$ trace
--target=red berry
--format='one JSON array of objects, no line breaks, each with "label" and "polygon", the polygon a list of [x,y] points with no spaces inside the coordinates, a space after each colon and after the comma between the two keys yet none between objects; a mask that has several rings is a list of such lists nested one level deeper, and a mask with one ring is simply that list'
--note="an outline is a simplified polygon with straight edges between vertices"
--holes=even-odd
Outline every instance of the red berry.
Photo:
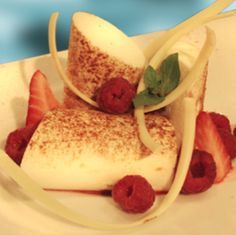
[{"label": "red berry", "polygon": [[195,144],[198,149],[205,151],[211,154],[216,164],[217,170],[217,175],[215,181],[216,182],[221,182],[226,176],[230,171],[232,167],[232,162],[225,145],[223,142],[221,137],[216,126],[213,121],[209,113],[205,112],[200,112],[198,115],[196,122],[196,129]]},{"label": "red berry", "polygon": [[121,114],[126,112],[131,108],[133,97],[134,99],[135,93],[135,89],[127,80],[120,77],[118,77],[110,80],[103,85],[98,92],[97,98],[96,99],[98,104],[102,111],[114,114]]},{"label": "red berry", "polygon": [[189,169],[183,186],[181,192],[184,194],[191,194],[203,192],[210,188],[214,182],[214,181],[216,177],[216,165],[212,156],[212,155],[204,151],[196,150],[194,150],[193,153]]},{"label": "red berry", "polygon": [[24,128],[21,128],[14,131],[9,134],[6,142],[5,149],[6,153],[19,165],[20,165],[23,157],[23,155],[30,139],[34,132],[37,126],[35,125],[31,125]]},{"label": "red berry", "polygon": [[225,130],[226,129],[218,128],[218,131],[225,146],[231,158],[235,158],[236,156],[236,136],[231,134],[231,133]]},{"label": "red berry", "polygon": [[228,118],[224,115],[214,112],[211,112],[210,115],[213,121],[217,128],[225,129],[227,131],[231,132],[230,122]]},{"label": "red berry", "polygon": [[233,131],[234,136],[236,136],[236,126]]},{"label": "red berry", "polygon": [[60,107],[59,103],[54,96],[52,91],[49,85],[46,77],[41,71],[37,70],[33,75],[31,79],[30,86],[30,94],[28,104],[28,109],[26,121],[26,126],[31,125],[38,124],[41,120],[46,112],[52,109],[54,109]]},{"label": "red berry", "polygon": [[143,213],[149,209],[153,204],[155,199],[155,192],[152,187],[147,181],[146,179],[141,176],[137,175],[128,175],[123,178],[117,182],[114,186],[112,190],[112,196],[115,202],[117,202],[123,210],[129,213]]}]

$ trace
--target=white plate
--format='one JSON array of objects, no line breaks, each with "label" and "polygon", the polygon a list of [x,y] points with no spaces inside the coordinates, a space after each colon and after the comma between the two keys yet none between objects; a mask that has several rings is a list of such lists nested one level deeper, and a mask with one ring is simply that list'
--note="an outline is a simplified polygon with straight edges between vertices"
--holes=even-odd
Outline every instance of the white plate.
[{"label": "white plate", "polygon": [[[236,174],[233,170],[224,182],[213,187],[207,192],[198,195],[188,196],[180,196],[169,210],[157,220],[127,231],[107,232],[91,230],[69,223],[52,215],[42,207],[33,202],[23,194],[16,184],[0,173],[0,228],[1,234],[7,235],[18,234],[16,235],[47,234],[67,235],[84,234],[127,234],[131,235],[150,234],[166,234],[185,235],[210,234],[219,235],[224,234],[231,235],[236,234]],[[4,142],[6,137],[9,132],[17,127],[23,126],[27,109],[28,87],[29,80],[31,76],[36,69],[41,69],[48,77],[57,96],[61,99],[62,84],[55,69],[53,62],[49,56],[46,55],[21,61],[0,65],[0,89],[1,93],[0,98],[0,147],[4,147]],[[233,124],[236,124],[236,99],[235,95],[236,89],[236,17],[232,17],[226,19],[213,22],[209,25],[216,31],[217,37],[217,46],[215,51],[210,60],[205,105],[205,110],[221,112],[229,116]],[[68,193],[52,193],[56,198],[79,212],[105,221],[113,222],[132,221],[138,217],[129,215],[122,212],[115,207],[111,198],[105,197]],[[136,36],[135,39],[143,48],[155,34]],[[66,52],[61,52],[60,54],[63,64],[66,60]]]}]

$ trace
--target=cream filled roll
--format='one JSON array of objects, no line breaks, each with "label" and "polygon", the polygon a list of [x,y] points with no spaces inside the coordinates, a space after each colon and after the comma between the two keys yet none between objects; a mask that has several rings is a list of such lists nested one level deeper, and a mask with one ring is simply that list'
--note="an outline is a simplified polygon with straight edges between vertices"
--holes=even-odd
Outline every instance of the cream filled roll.
[{"label": "cream filled roll", "polygon": [[[73,84],[87,96],[93,99],[102,84],[115,77],[121,77],[127,79],[132,84],[137,84],[143,72],[146,60],[146,59],[142,51],[135,42],[112,24],[92,14],[84,12],[78,12],[73,15],[72,19],[68,53],[67,71],[69,77]],[[75,107],[81,104],[81,100],[77,99],[75,95],[67,89],[65,89],[65,104],[69,107]]]},{"label": "cream filled roll", "polygon": [[120,179],[129,174],[136,174],[141,175],[147,179],[157,191],[161,191],[169,188],[174,172],[177,154],[177,147],[174,127],[167,118],[159,115],[154,115],[150,114],[146,116],[147,126],[152,136],[160,147],[153,154],[139,141],[137,123],[131,114],[117,115],[112,115],[93,110],[63,109],[58,109],[47,113],[34,134],[26,150],[21,166],[23,170],[39,183],[44,188],[52,189],[81,190],[94,190],[111,189],[114,184]]}]

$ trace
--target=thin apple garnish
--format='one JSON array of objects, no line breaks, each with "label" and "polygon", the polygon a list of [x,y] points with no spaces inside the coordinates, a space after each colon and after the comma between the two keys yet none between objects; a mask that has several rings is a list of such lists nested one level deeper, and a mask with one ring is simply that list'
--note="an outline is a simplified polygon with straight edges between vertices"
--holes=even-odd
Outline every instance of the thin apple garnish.
[{"label": "thin apple garnish", "polygon": [[144,53],[147,59],[148,60],[149,60],[154,56],[155,52],[159,50],[171,37],[183,29],[191,27],[191,28],[195,28],[208,22],[213,20],[231,16],[235,14],[236,12],[235,10],[226,13],[222,13],[218,15],[217,14],[221,12],[221,11],[235,1],[233,0],[217,0],[207,8],[201,11],[195,15],[189,18],[185,21],[181,23],[167,31],[163,34],[155,39],[152,40],[150,44],[149,43],[145,49],[144,48]]},{"label": "thin apple garnish", "polygon": [[83,93],[75,86],[74,85],[68,77],[62,66],[59,58],[58,55],[56,44],[56,25],[59,14],[60,13],[56,12],[51,15],[49,23],[49,28],[48,32],[49,38],[49,49],[56,66],[57,70],[64,82],[72,92],[82,99],[82,100],[95,107],[98,107],[98,105],[95,101],[91,99]]},{"label": "thin apple garnish", "polygon": [[[158,73],[152,66],[148,66],[144,73],[143,79],[143,83],[140,82],[137,90],[137,94],[133,100],[135,108],[135,112],[134,113],[138,124],[139,136],[143,144],[147,147],[153,152],[157,149],[161,148],[153,139],[148,132],[145,122],[144,110],[143,105],[152,105],[160,103],[165,99],[165,95],[170,92],[178,86],[180,77],[180,71],[178,57],[178,53],[174,53],[165,58],[160,67],[160,68]],[[145,83],[145,90],[144,88]]]},{"label": "thin apple garnish", "polygon": [[194,98],[186,97],[182,100],[183,104],[184,119],[183,124],[183,135],[180,155],[177,168],[173,182],[168,192],[164,197],[159,205],[155,209],[155,210],[146,217],[146,221],[147,220],[153,219],[159,216],[168,209],[175,200],[179,194],[181,190],[188,171],[191,159],[194,146],[195,133],[196,119],[196,114],[197,116],[195,105],[196,101]]},{"label": "thin apple garnish", "polygon": [[[206,33],[207,37],[198,57],[197,58],[195,63],[190,71],[180,84],[170,93],[168,94],[162,102],[156,105],[146,106],[144,109],[144,113],[149,112],[157,110],[162,108],[165,107],[173,102],[186,92],[202,75],[209,58],[213,51],[215,47],[216,41],[215,34],[212,30],[207,27],[206,28]],[[151,65],[152,63],[152,59],[150,63]]]}]

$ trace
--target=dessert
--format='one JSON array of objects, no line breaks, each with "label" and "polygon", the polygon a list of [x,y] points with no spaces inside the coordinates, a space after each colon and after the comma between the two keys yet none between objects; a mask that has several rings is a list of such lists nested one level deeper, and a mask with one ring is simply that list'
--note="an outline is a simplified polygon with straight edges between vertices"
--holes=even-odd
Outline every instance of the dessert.
[{"label": "dessert", "polygon": [[[53,101],[54,105],[45,107],[43,117],[32,119],[38,126],[29,143],[23,157],[21,167],[44,188],[65,190],[78,189],[112,189],[116,182],[126,175],[142,174],[155,190],[170,190],[158,209],[145,218],[150,219],[162,213],[178,194],[184,181],[193,148],[193,144],[196,114],[199,113],[196,124],[195,148],[193,160],[197,154],[198,159],[190,163],[190,167],[186,180],[190,184],[190,188],[184,184],[182,193],[196,193],[204,191],[210,187],[213,182],[221,182],[231,169],[230,149],[226,145],[232,140],[233,136],[228,128],[228,124],[218,125],[219,118],[206,112],[202,112],[208,59],[214,43],[214,35],[211,30],[207,30],[206,42],[200,51],[193,45],[180,41],[180,49],[176,49],[172,42],[160,49],[149,63],[153,68],[155,74],[148,83],[144,75],[144,81],[139,77],[135,82],[129,81],[130,85],[137,86],[137,96],[141,94],[145,99],[145,105],[134,102],[135,110],[135,119],[131,112],[117,115],[105,113],[98,110],[104,103],[98,105],[99,89],[104,86],[112,79],[120,77],[116,74],[103,83],[102,78],[98,78],[99,82],[87,87],[85,85],[86,73],[77,77],[78,71],[68,69],[68,78],[66,82],[71,91],[65,88],[66,96],[71,102],[64,101],[66,108]],[[164,77],[161,62],[165,61],[173,67],[167,58],[178,53],[182,78],[174,86],[169,81],[166,89],[163,85],[169,78]],[[160,106],[167,106],[165,114],[157,112],[144,116],[144,112],[149,112],[160,108]],[[188,28],[174,37],[175,41],[192,28]],[[178,166],[175,173],[177,158],[177,151],[182,147]],[[200,178],[200,187],[192,187],[195,180],[192,178]],[[91,174],[98,169],[97,180],[91,179]],[[88,109],[76,94],[91,105]],[[77,217],[73,219],[70,213],[63,216],[78,222]],[[55,211],[59,206],[53,203],[54,206],[46,205]],[[78,50],[72,46],[69,55]],[[175,68],[172,75],[180,76]],[[195,48],[187,52],[182,48]],[[130,211],[126,203],[121,206]],[[75,26],[72,26],[72,34],[75,34]],[[88,14],[81,13],[87,20]],[[67,64],[69,68],[74,59]],[[104,71],[99,64],[99,71]],[[155,72],[156,65],[160,72]],[[189,121],[186,114],[189,110]],[[194,76],[202,79],[194,80]],[[33,108],[29,102],[29,110]],[[76,36],[82,37],[77,31]],[[77,82],[82,76],[82,82]],[[93,85],[99,83],[101,87]],[[103,110],[110,112],[110,108]],[[29,111],[27,116],[31,116],[31,112]],[[147,168],[143,167],[145,161]],[[32,121],[27,121],[28,126]],[[119,68],[119,62],[115,65]],[[203,160],[201,156],[207,156]],[[141,162],[142,167],[137,166]],[[44,96],[43,101],[47,104]],[[86,30],[87,39],[89,37]],[[126,108],[124,112],[129,112]],[[62,216],[62,212],[57,212]],[[39,105],[40,109],[44,106]],[[170,53],[172,49],[174,54]]]},{"label": "dessert", "polygon": [[[165,116],[161,113],[151,113],[146,115],[144,128],[147,127],[147,133],[151,133],[142,138],[143,131],[139,128],[139,115],[135,118],[132,112],[126,113],[130,105],[125,109],[119,103],[126,102],[122,97],[124,91],[129,93],[128,98],[132,100],[134,90],[140,80],[140,73],[134,72],[126,78],[127,75],[120,72],[120,63],[112,63],[113,68],[110,76],[101,73],[107,68],[107,63],[93,64],[94,70],[91,70],[90,56],[97,55],[97,51],[105,51],[103,29],[106,28],[106,35],[111,45],[115,45],[117,38],[123,42],[123,33],[114,31],[114,27],[95,16],[84,12],[73,15],[72,26],[68,57],[68,77],[75,87],[90,99],[98,103],[98,108],[82,106],[80,97],[70,96],[66,87],[65,92],[65,108],[60,108],[46,113],[32,137],[26,150],[21,165],[22,169],[40,184],[44,189],[63,190],[111,190],[114,184],[125,175],[140,175],[146,178],[156,192],[168,191],[173,180],[176,166],[178,152],[181,144],[183,119],[182,110],[184,97],[193,97],[195,101],[196,112],[201,112],[203,104],[207,74],[207,67],[205,63],[200,77],[180,98],[167,107]],[[167,55],[159,67],[158,72],[150,66],[144,71],[144,81],[147,93],[139,99],[139,93],[134,100],[134,106],[147,105],[147,109],[161,101],[184,80],[193,67],[196,60],[205,50],[202,46],[203,42],[196,36],[191,40],[187,37],[183,37],[167,51]],[[117,57],[117,61],[127,62],[129,56],[138,61],[140,68],[144,66],[145,59],[140,59],[137,55],[133,57],[134,51],[139,54],[141,50],[132,46],[132,51],[127,54],[127,59],[123,59],[124,53],[110,48],[111,52],[108,57],[108,51],[102,52],[107,54],[106,58],[111,58]],[[130,47],[130,39],[126,38],[121,46]],[[68,96],[70,100],[74,99],[73,108],[67,102]],[[84,26],[84,22],[91,22],[91,29]],[[208,31],[209,40],[213,40],[213,33]],[[96,179],[91,178],[91,174],[96,174]],[[80,43],[86,38],[87,43]],[[98,36],[90,37],[91,33]],[[113,34],[122,36],[117,36],[113,39]],[[149,94],[152,89],[155,93]],[[202,150],[207,149],[204,145]],[[81,31],[86,37],[82,36]],[[89,43],[89,46],[83,47]]]}]

